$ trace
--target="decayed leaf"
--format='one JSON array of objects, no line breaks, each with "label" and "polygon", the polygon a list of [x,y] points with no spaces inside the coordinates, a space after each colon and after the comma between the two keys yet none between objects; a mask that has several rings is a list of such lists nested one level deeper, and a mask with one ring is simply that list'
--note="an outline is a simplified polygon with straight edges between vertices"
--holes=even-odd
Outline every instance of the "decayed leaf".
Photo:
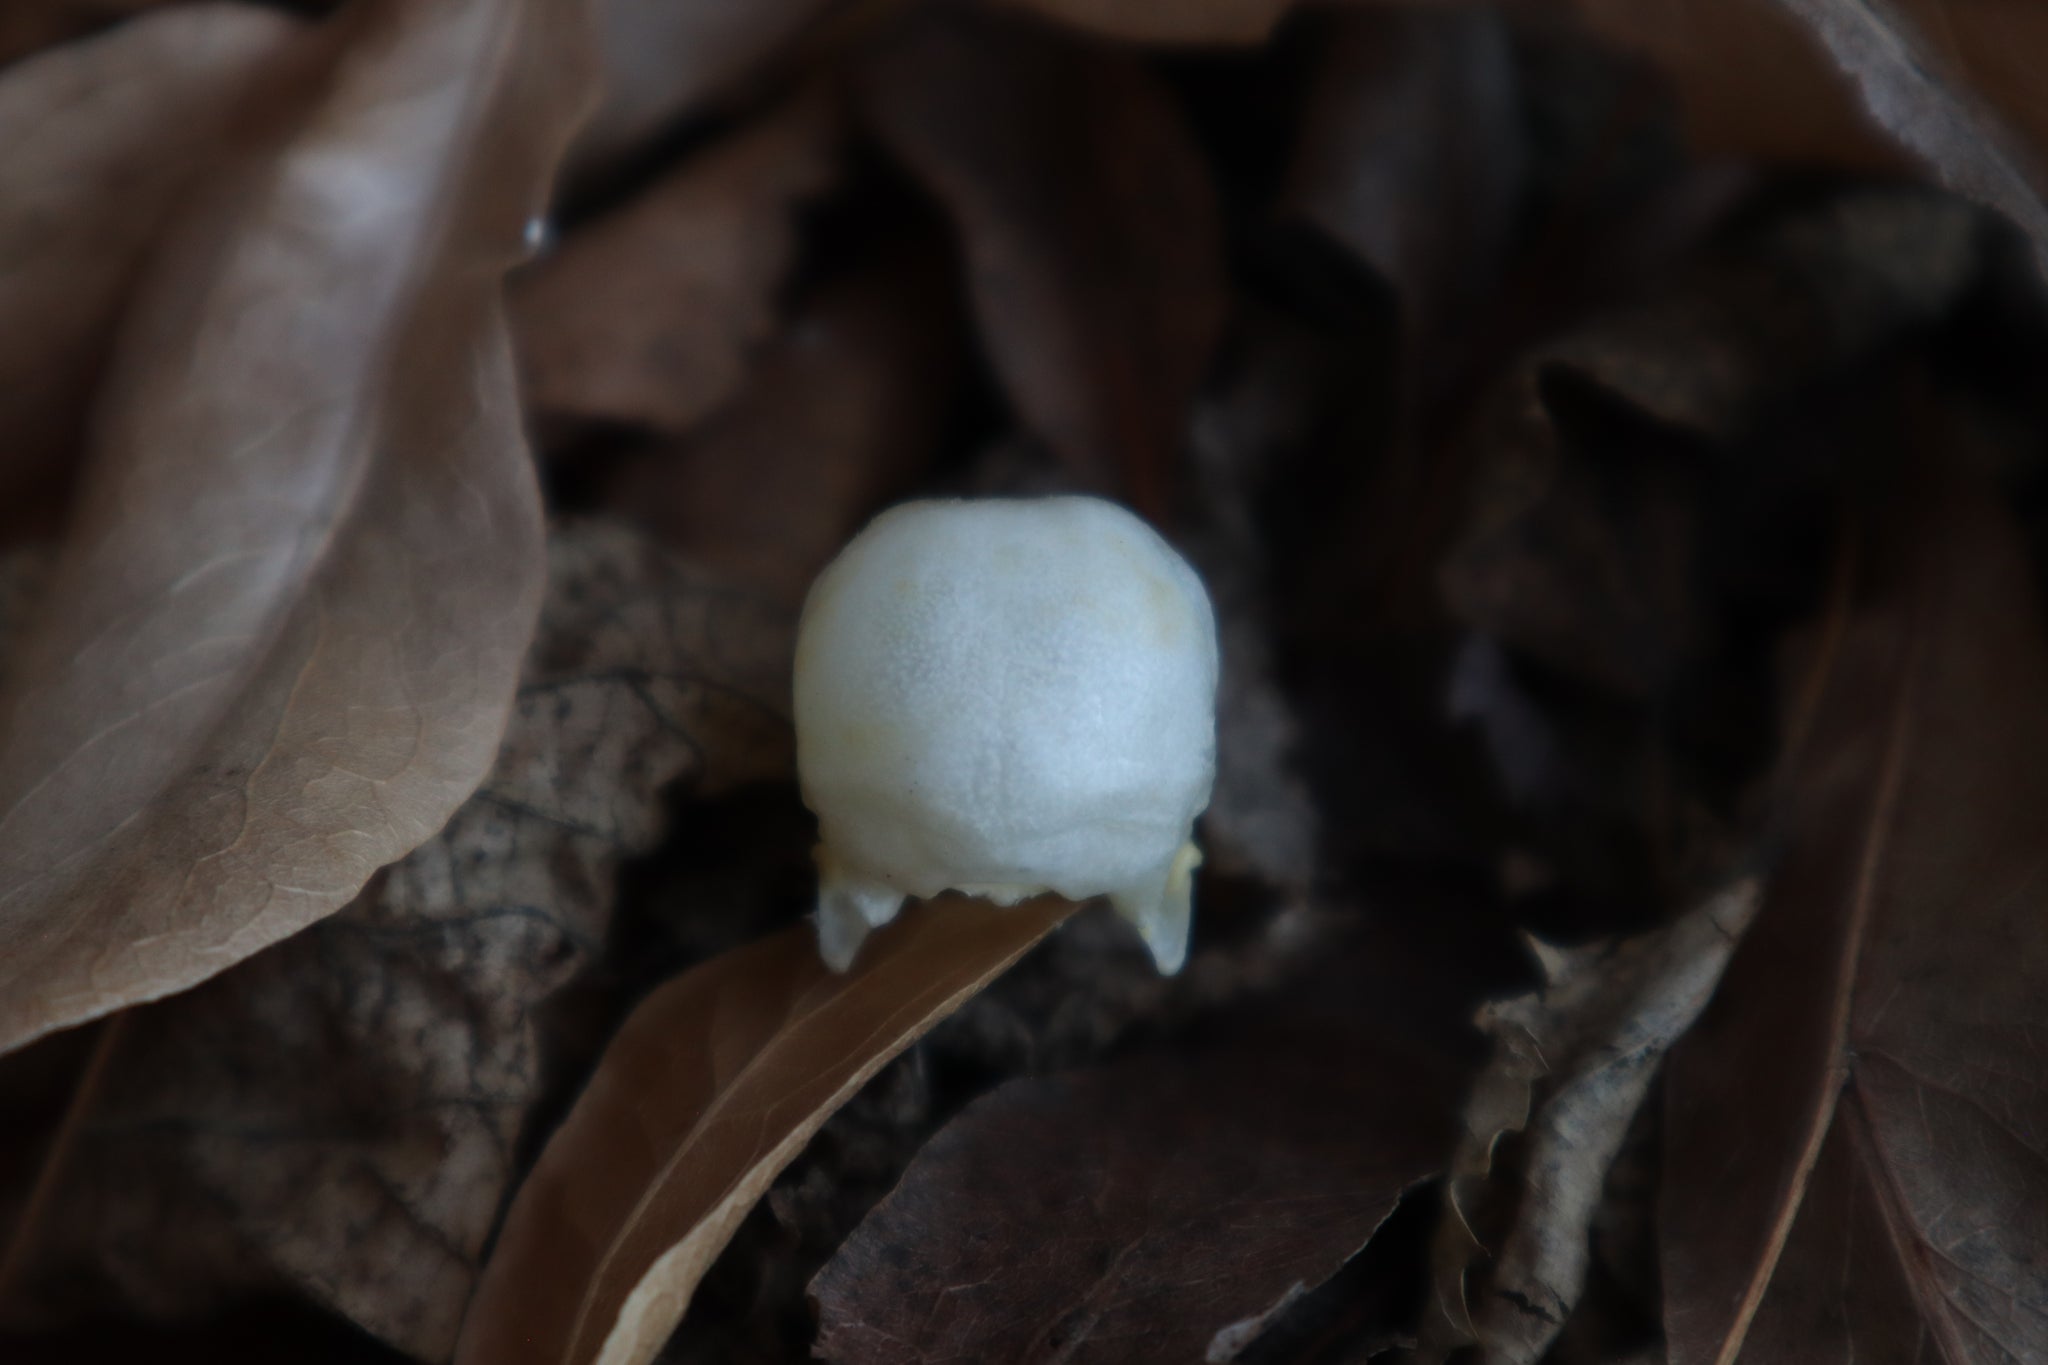
[{"label": "decayed leaf", "polygon": [[577,173],[599,173],[628,157],[667,125],[698,111],[724,94],[831,8],[836,0],[752,0],[740,5],[726,0],[597,0],[596,10],[604,71],[602,102],[576,140],[571,160]]},{"label": "decayed leaf", "polygon": [[830,1114],[896,1053],[967,999],[1074,911],[1075,904],[1048,897],[1003,910],[950,897],[914,908],[871,939],[850,974],[834,975],[819,960],[809,924],[713,959],[661,988],[637,1009],[615,1038],[583,1095],[519,1192],[465,1323],[457,1360],[462,1365],[592,1362],[645,1365],[680,1320],[698,1280],[754,1203]]},{"label": "decayed leaf", "polygon": [[1145,1056],[1064,1077],[1015,1081],[973,1104],[925,1147],[897,1187],[854,1233],[811,1285],[822,1318],[817,1354],[840,1365],[935,1365],[943,1363],[1231,1361],[1298,1298],[1327,1279],[1369,1240],[1406,1190],[1436,1170],[1446,1141],[1453,1079],[1443,1057],[1419,1064],[1355,1029],[1329,1025],[1171,1054]]},{"label": "decayed leaf", "polygon": [[[278,60],[296,25],[282,14],[245,5],[205,4],[138,19],[114,31],[40,56],[0,74],[0,176],[0,456],[0,509],[19,507],[34,486],[52,482],[76,452],[91,386],[103,362],[120,306],[176,198],[211,159],[257,74]],[[8,7],[9,16],[36,6]]]},{"label": "decayed leaf", "polygon": [[[1484,1007],[1477,1022],[1494,1042],[1494,1055],[1468,1103],[1435,1250],[1436,1294],[1426,1322],[1427,1359],[1442,1361],[1461,1346],[1477,1344],[1480,1360],[1532,1365],[1547,1351],[1581,1296],[1588,1264],[1588,1237],[1606,1177],[1667,1051],[1704,1008],[1758,904],[1756,883],[1744,881],[1716,894],[1670,927],[1620,942],[1567,950],[1530,940],[1546,981],[1541,990]],[[1475,1230],[1483,1206],[1497,1198],[1494,1152],[1503,1135],[1528,1132],[1512,1220],[1490,1257]]]},{"label": "decayed leaf", "polygon": [[688,429],[739,389],[753,352],[775,327],[775,294],[790,267],[796,245],[793,215],[801,203],[825,190],[834,176],[840,122],[832,100],[804,98],[701,154],[623,208],[574,233],[559,251],[516,279],[510,298],[528,404],[536,414],[632,423],[674,433]]},{"label": "decayed leaf", "polygon": [[1777,0],[1782,7],[1804,21],[1855,83],[1871,115],[1954,189],[2007,215],[2033,238],[2037,261],[2048,270],[2048,108],[2040,99],[2040,54],[2048,50],[2048,11],[2039,6],[1984,0]]},{"label": "decayed leaf", "polygon": [[[2048,1358],[2048,1098],[2038,1042],[2048,1028],[2048,958],[2040,951],[2048,859],[2048,648],[2028,562],[2003,508],[1956,488],[1909,488],[1894,497],[1901,527],[1869,536],[1853,615],[1821,654],[1831,661],[1806,738],[1790,759],[1790,850],[1712,1008],[1670,1057],[1661,1240],[1667,1336],[1674,1365],[1835,1358],[2004,1362]],[[1968,455],[1970,440],[1948,439],[1936,458],[1950,464]]]},{"label": "decayed leaf", "polygon": [[1160,44],[1249,45],[1265,41],[1276,24],[1294,6],[1294,0],[1182,0],[1164,5],[1155,0],[998,0],[1005,3],[1078,28],[1123,41]]},{"label": "decayed leaf", "polygon": [[863,73],[864,105],[885,142],[946,205],[963,240],[976,314],[993,362],[1021,417],[1087,484],[1120,489],[1143,511],[1161,512],[1166,472],[1185,443],[1189,407],[1221,329],[1225,305],[1217,203],[1205,165],[1169,94],[1133,56],[1091,47],[1030,23],[937,10],[899,32]]},{"label": "decayed leaf", "polygon": [[791,603],[800,603],[813,578],[876,509],[906,489],[936,456],[960,376],[964,329],[929,242],[914,241],[844,279],[832,282],[795,310],[779,334],[760,352],[744,390],[694,433],[623,459],[601,493],[605,505],[647,527],[693,562],[708,564]]},{"label": "decayed leaf", "polygon": [[195,990],[133,1014],[60,1169],[9,1308],[19,1317],[106,1310],[113,1303],[153,1317],[193,1314],[219,1299],[290,1285],[422,1360],[449,1356],[485,1241],[508,1191],[523,1123],[559,1079],[547,1062],[567,1045],[546,1031],[546,1003],[601,955],[611,920],[618,860],[651,847],[662,827],[663,794],[677,785],[701,795],[788,772],[789,614],[675,562],[618,529],[571,525],[553,538],[550,591],[513,718],[492,775],[439,834],[382,875],[344,911]]},{"label": "decayed leaf", "polygon": [[193,198],[154,259],[100,397],[95,447],[39,631],[25,644],[0,715],[0,1048],[117,1007],[179,991],[340,907],[381,866],[431,836],[488,770],[507,716],[544,578],[538,498],[520,431],[498,291],[584,96],[576,6],[566,0],[399,0],[355,11],[277,71],[278,99],[315,97],[294,119],[273,112]]}]

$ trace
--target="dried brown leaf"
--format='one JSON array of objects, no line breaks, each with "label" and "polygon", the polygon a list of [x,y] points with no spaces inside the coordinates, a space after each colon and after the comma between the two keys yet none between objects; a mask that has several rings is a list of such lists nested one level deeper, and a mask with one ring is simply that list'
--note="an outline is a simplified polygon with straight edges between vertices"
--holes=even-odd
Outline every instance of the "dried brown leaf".
[{"label": "dried brown leaf", "polygon": [[[1541,990],[1485,1006],[1477,1023],[1494,1041],[1494,1055],[1474,1090],[1447,1186],[1447,1205],[1436,1242],[1434,1306],[1425,1323],[1426,1359],[1444,1361],[1460,1346],[1478,1345],[1478,1360],[1531,1365],[1543,1356],[1578,1303],[1587,1275],[1590,1231],[1608,1173],[1666,1053],[1703,1009],[1757,907],[1758,886],[1747,880],[1714,895],[1669,927],[1622,941],[1566,950],[1530,940],[1545,977]],[[1501,1174],[1494,1170],[1494,1153],[1504,1135],[1527,1132],[1512,1219],[1491,1255],[1478,1238],[1482,1206],[1500,1199]]]},{"label": "dried brown leaf", "polygon": [[1222,45],[1252,45],[1265,42],[1280,19],[1292,9],[1296,0],[1180,0],[1164,5],[1155,0],[997,0],[1021,10],[1032,11],[1045,18],[1116,40],[1153,44]]},{"label": "dried brown leaf", "polygon": [[1302,1294],[1325,1281],[1367,1242],[1407,1189],[1437,1169],[1446,1136],[1450,1068],[1397,1057],[1364,1036],[1304,1033],[1141,1058],[1063,1077],[1014,1081],[972,1105],[924,1148],[902,1180],[812,1283],[822,1322],[817,1354],[840,1365],[926,1365],[967,1359],[992,1364],[1229,1361]]},{"label": "dried brown leaf", "polygon": [[0,509],[0,522],[56,481],[78,452],[90,389],[102,366],[119,312],[150,245],[192,177],[216,158],[220,142],[260,72],[279,59],[296,25],[281,14],[244,5],[204,4],[139,19],[107,34],[39,56],[0,75],[0,191],[0,371]]},{"label": "dried brown leaf", "polygon": [[1225,309],[1219,210],[1206,166],[1169,92],[1134,56],[1088,46],[1031,23],[936,10],[901,30],[864,71],[863,104],[884,141],[946,206],[963,242],[976,316],[996,369],[1021,417],[1088,485],[1121,489],[1144,512],[1161,513],[1166,474],[1186,443],[1189,407],[1220,333]]},{"label": "dried brown leaf", "polygon": [[94,450],[41,623],[21,650],[0,714],[0,1047],[191,985],[342,906],[376,870],[433,834],[488,770],[507,716],[545,578],[537,491],[522,439],[498,292],[584,96],[576,7],[567,0],[392,2],[352,11],[277,70],[279,98],[306,101],[290,119],[273,112],[189,200],[142,284],[99,401]]},{"label": "dried brown leaf", "polygon": [[1046,897],[1004,910],[951,898],[914,908],[871,939],[851,973],[835,976],[819,962],[811,928],[803,925],[714,959],[662,987],[633,1013],[515,1201],[463,1328],[458,1365],[591,1362],[625,1365],[650,1361],[683,1315],[699,1278],[774,1178],[836,1109],[892,1057],[971,996],[1075,910],[1073,903]]},{"label": "dried brown leaf", "polygon": [[907,488],[937,455],[959,376],[964,330],[948,286],[920,241],[826,286],[794,312],[779,335],[760,354],[744,391],[691,435],[623,460],[600,494],[605,505],[647,527],[678,552],[792,603],[800,603],[813,578],[878,507]]},{"label": "dried brown leaf", "polygon": [[[1896,524],[1870,536],[1851,615],[1815,652],[1830,664],[1786,773],[1790,850],[1712,1008],[1670,1057],[1661,1237],[1667,1335],[1674,1364],[1821,1358],[1853,1348],[1857,1358],[2015,1361],[2048,1358],[2048,1098],[2038,1043],[2048,1022],[2048,961],[2038,949],[2048,875],[2048,641],[2028,561],[2005,510],[1970,489],[1913,487],[1896,499]],[[1966,460],[1974,437],[1960,427],[1943,432],[1941,462]]]},{"label": "dried brown leaf", "polygon": [[575,232],[555,254],[516,278],[511,294],[512,313],[529,407],[539,415],[631,423],[673,433],[687,430],[739,390],[757,347],[774,331],[776,294],[794,260],[796,209],[828,188],[835,176],[839,129],[837,105],[825,97],[803,98],[697,155],[622,208]]},{"label": "dried brown leaf", "polygon": [[679,564],[618,528],[572,524],[552,539],[550,590],[511,724],[491,775],[441,832],[378,878],[345,910],[195,990],[135,1014],[60,1169],[13,1309],[18,1316],[103,1313],[114,1303],[149,1317],[190,1316],[227,1297],[290,1286],[421,1359],[446,1359],[478,1271],[482,1247],[511,1186],[522,1127],[560,1079],[551,1060],[578,1050],[549,1004],[600,957],[611,920],[618,861],[649,849],[662,830],[665,793],[709,794],[789,772],[790,614]]},{"label": "dried brown leaf", "polygon": [[726,0],[597,0],[596,11],[604,72],[602,101],[575,143],[571,160],[577,174],[600,173],[630,157],[665,127],[700,111],[729,92],[765,61],[783,49],[835,4],[835,0],[751,0],[739,5]]}]

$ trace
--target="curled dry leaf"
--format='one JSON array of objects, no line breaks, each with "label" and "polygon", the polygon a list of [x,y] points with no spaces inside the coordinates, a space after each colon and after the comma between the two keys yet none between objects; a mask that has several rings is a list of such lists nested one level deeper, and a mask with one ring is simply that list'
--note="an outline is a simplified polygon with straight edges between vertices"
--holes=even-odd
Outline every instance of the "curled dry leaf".
[{"label": "curled dry leaf", "polygon": [[1359,1038],[1305,1035],[1133,1060],[1069,1076],[1012,1082],[969,1107],[924,1148],[902,1180],[812,1283],[822,1322],[817,1354],[837,1365],[935,1365],[939,1362],[1220,1362],[1235,1359],[1275,1318],[1364,1247],[1407,1189],[1436,1170],[1446,1134],[1445,1068],[1422,1069]]},{"label": "curled dry leaf", "polygon": [[[2005,511],[1975,491],[1951,486],[1904,488],[1892,501],[1897,523],[1870,536],[1847,623],[1815,646],[1824,663],[1809,728],[1788,759],[1789,851],[1711,1009],[1670,1057],[1661,1233],[1666,1332],[1674,1365],[1827,1359],[2017,1361],[2048,1357],[2048,1091],[2038,1042],[2048,1029],[2048,958],[2040,949],[2048,873],[2048,646],[2028,558]],[[1930,455],[1949,469],[1969,458],[1976,438],[1958,425]]]},{"label": "curled dry leaf", "polygon": [[[0,192],[0,412],[0,510],[0,524],[69,466],[81,438],[89,392],[105,360],[112,330],[142,261],[179,195],[211,160],[258,73],[277,62],[296,25],[284,15],[244,5],[210,4],[173,9],[38,57],[0,75]],[[38,6],[8,6],[9,16],[38,10]]]},{"label": "curled dry leaf", "polygon": [[1121,488],[1140,511],[1162,512],[1166,475],[1187,437],[1188,410],[1220,333],[1225,307],[1218,203],[1203,160],[1168,90],[1132,55],[1087,46],[1036,24],[934,10],[900,30],[863,73],[863,104],[884,141],[947,207],[963,242],[976,317],[995,367],[1021,417],[1090,487]]},{"label": "curled dry leaf", "polygon": [[787,707],[790,615],[671,560],[617,528],[571,524],[552,538],[550,589],[513,718],[492,774],[440,833],[383,874],[345,910],[198,988],[131,1016],[73,1141],[48,1167],[54,1188],[25,1251],[15,1314],[101,1310],[116,1302],[151,1317],[193,1314],[230,1295],[292,1286],[422,1360],[448,1357],[484,1245],[509,1190],[522,1127],[559,1080],[549,1060],[578,1050],[547,1004],[598,959],[610,928],[617,863],[657,841],[668,791],[707,795],[790,771]]},{"label": "curled dry leaf", "polygon": [[488,771],[510,708],[545,577],[537,491],[521,433],[498,291],[585,95],[577,7],[568,0],[391,2],[356,10],[276,70],[278,101],[311,100],[288,118],[275,109],[191,198],[151,263],[98,403],[95,446],[40,625],[22,649],[0,715],[0,1047],[189,986],[341,907],[376,870],[433,834]]},{"label": "curled dry leaf", "polygon": [[928,242],[918,239],[822,289],[795,310],[781,331],[760,353],[744,390],[690,436],[640,452],[621,461],[601,493],[605,505],[645,526],[693,562],[707,564],[793,604],[800,603],[813,578],[879,506],[908,487],[937,455],[960,375],[964,325]]},{"label": "curled dry leaf", "polygon": [[[1478,1345],[1480,1360],[1530,1365],[1542,1357],[1577,1304],[1586,1279],[1590,1232],[1605,1180],[1665,1054],[1704,1008],[1757,908],[1758,887],[1746,880],[1714,895],[1667,928],[1616,943],[1564,950],[1530,939],[1545,980],[1540,990],[1482,1008],[1478,1024],[1493,1040],[1494,1054],[1468,1101],[1434,1253],[1437,1290],[1425,1323],[1426,1359],[1441,1361],[1464,1345]],[[1475,1227],[1498,1196],[1494,1154],[1503,1135],[1528,1133],[1511,1219],[1490,1259]]]},{"label": "curled dry leaf", "polygon": [[822,965],[808,924],[712,959],[659,989],[631,1015],[515,1201],[464,1325],[457,1365],[645,1365],[679,1322],[699,1279],[750,1209],[825,1120],[885,1063],[992,979],[1077,909],[1073,903],[1046,897],[1003,910],[950,897],[914,908],[870,939],[851,972],[837,976]]},{"label": "curled dry leaf", "polygon": [[515,279],[510,300],[529,407],[539,415],[632,423],[676,434],[689,428],[740,388],[754,349],[770,335],[776,321],[775,295],[792,263],[796,242],[794,211],[827,188],[834,177],[839,128],[837,105],[825,97],[803,98],[700,154],[625,206],[575,232],[557,253]]}]

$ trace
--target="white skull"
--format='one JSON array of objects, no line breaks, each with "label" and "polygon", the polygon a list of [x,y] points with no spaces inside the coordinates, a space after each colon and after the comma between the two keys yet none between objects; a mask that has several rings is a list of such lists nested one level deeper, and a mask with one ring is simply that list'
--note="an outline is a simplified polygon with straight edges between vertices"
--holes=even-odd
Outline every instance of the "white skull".
[{"label": "white skull", "polygon": [[805,802],[820,818],[818,936],[825,962],[846,970],[870,928],[889,922],[906,898],[954,889],[1008,905],[1048,890],[1076,900],[1103,894],[1143,935],[1161,972],[1176,972],[1185,959],[1196,849],[1191,826],[1210,798],[1215,768],[1216,627],[1205,589],[1189,565],[1135,515],[1101,499],[1069,496],[1026,500],[920,501],[885,512],[855,538],[813,584],[799,626],[795,666],[796,755]]}]

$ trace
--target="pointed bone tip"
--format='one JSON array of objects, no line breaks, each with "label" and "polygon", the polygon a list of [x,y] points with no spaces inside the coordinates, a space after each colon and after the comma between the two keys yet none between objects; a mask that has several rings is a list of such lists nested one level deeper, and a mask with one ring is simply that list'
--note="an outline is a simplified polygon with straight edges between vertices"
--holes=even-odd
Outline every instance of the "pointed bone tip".
[{"label": "pointed bone tip", "polygon": [[906,898],[893,888],[848,879],[820,853],[821,872],[815,917],[819,954],[829,969],[840,974],[850,970],[869,932],[894,920]]},{"label": "pointed bone tip", "polygon": [[1111,902],[1117,913],[1135,927],[1152,954],[1157,971],[1165,977],[1177,974],[1186,962],[1192,912],[1193,873],[1203,860],[1200,850],[1190,841],[1178,850],[1160,882],[1111,895]]}]

